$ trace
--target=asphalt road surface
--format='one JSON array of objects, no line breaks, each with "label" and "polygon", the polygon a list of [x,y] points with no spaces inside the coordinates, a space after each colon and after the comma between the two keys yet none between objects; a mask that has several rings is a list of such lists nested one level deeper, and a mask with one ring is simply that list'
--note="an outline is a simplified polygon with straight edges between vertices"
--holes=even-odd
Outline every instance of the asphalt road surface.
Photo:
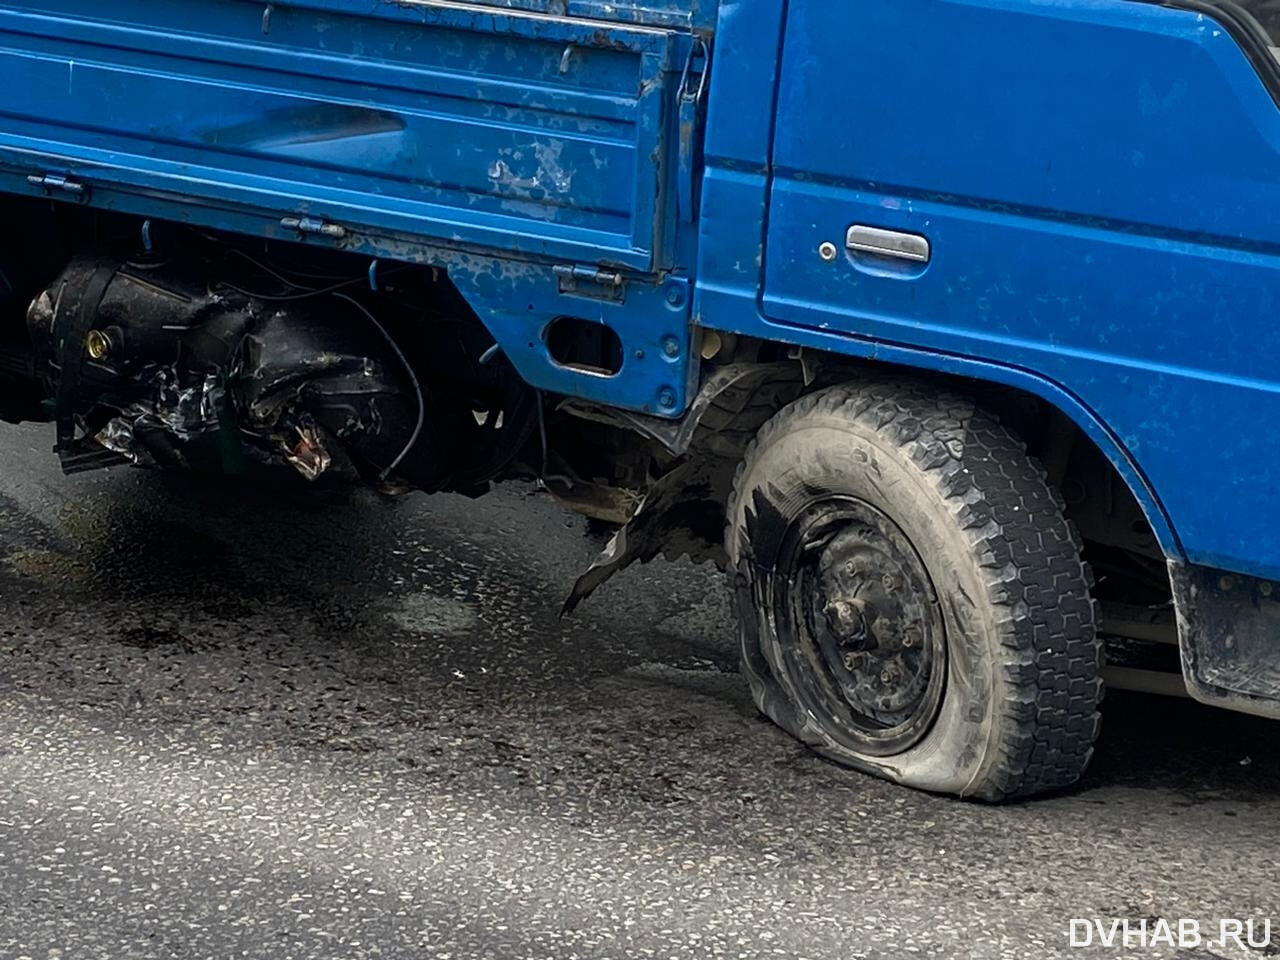
[{"label": "asphalt road surface", "polygon": [[477,503],[450,496],[387,502],[370,493],[202,482],[129,470],[61,478],[45,426],[0,429],[0,959],[109,958],[758,958],[1156,956],[1257,958],[1266,950],[1068,948],[1070,919],[1180,919],[1271,919],[1280,955],[1280,726],[1164,699],[1111,696],[1098,757],[1082,786],[1066,795],[995,808],[917,794],[826,764],[757,717],[740,679],[723,585],[713,570],[661,563],[627,571],[565,622],[557,614],[568,585],[596,548],[579,522],[530,487],[509,487]]}]

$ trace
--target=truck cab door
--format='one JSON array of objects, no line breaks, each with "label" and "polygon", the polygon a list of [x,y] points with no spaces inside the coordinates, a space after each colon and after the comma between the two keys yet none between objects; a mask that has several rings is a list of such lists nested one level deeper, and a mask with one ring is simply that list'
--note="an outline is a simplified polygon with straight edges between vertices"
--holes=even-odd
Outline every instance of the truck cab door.
[{"label": "truck cab door", "polygon": [[1006,379],[1028,375],[1046,397],[1069,397],[1090,431],[1116,440],[1125,466],[1143,477],[1190,562],[1268,576],[1280,569],[1280,511],[1274,493],[1274,453],[1257,439],[1258,425],[1280,419],[1280,328],[1274,322],[1280,299],[1280,81],[1265,32],[1236,5],[1197,0],[1018,3],[1007,0],[790,0],[782,45],[761,309],[775,336],[867,357],[893,349],[897,361]]}]

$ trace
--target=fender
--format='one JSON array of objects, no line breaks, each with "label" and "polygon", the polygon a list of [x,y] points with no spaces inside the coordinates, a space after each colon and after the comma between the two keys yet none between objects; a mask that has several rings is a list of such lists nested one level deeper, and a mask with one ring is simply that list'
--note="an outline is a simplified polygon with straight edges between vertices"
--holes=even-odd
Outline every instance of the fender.
[{"label": "fender", "polygon": [[1165,556],[1172,560],[1186,560],[1185,553],[1168,514],[1137,461],[1099,415],[1068,388],[1035,371],[987,360],[804,327],[796,327],[763,317],[753,291],[717,289],[700,286],[694,312],[702,325],[722,331],[759,337],[764,330],[769,339],[811,349],[898,366],[958,376],[1015,388],[1041,398],[1070,419],[1095,443],[1119,473],[1139,503]]}]

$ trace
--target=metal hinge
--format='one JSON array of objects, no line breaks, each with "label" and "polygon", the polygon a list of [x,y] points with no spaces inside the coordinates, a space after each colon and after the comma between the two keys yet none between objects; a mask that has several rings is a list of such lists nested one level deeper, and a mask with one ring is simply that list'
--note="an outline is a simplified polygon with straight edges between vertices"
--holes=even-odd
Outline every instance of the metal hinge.
[{"label": "metal hinge", "polygon": [[620,301],[624,299],[625,283],[622,274],[587,265],[557,265],[552,269],[558,279],[559,292],[563,294],[571,294],[598,299]]},{"label": "metal hinge", "polygon": [[346,228],[323,219],[316,219],[308,217],[285,217],[279,222],[283,228],[307,235],[319,235],[334,239],[344,239],[347,235]]},{"label": "metal hinge", "polygon": [[65,176],[51,173],[40,175],[28,175],[27,183],[51,193],[55,191],[67,193],[81,199],[86,199],[88,195],[88,186]]},{"label": "metal hinge", "polygon": [[684,66],[678,96],[681,102],[697,103],[702,101],[705,95],[710,74],[710,48],[706,41],[701,38],[694,38]]},{"label": "metal hinge", "polygon": [[704,104],[710,73],[711,50],[707,43],[699,38],[695,38],[686,61],[677,95],[679,148],[677,185],[678,193],[678,207],[682,221],[691,223],[696,219],[698,202],[697,189],[698,173],[697,166],[700,153]]}]

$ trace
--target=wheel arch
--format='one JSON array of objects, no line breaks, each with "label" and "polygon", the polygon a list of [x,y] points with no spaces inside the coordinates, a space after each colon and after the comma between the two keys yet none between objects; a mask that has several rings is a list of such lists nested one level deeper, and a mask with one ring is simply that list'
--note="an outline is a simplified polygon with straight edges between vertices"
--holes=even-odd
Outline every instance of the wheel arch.
[{"label": "wheel arch", "polygon": [[[1026,370],[970,359],[859,341],[863,355],[716,331],[710,367],[704,369],[703,385],[682,420],[670,421],[625,411],[594,409],[617,426],[643,435],[692,468],[686,456],[697,438],[712,438],[722,430],[721,396],[737,396],[740,406],[756,407],[752,397],[769,397],[772,411],[812,390],[870,376],[929,382],[953,393],[964,394],[1003,418],[1006,410],[1033,399],[1074,428],[1076,439],[1095,453],[1111,479],[1132,495],[1149,534],[1165,559],[1185,563],[1184,553],[1168,516],[1139,467],[1122,443],[1084,403],[1060,385]],[[686,530],[687,519],[673,510],[666,500],[688,495],[683,472],[674,470],[666,481],[648,492],[648,506],[627,525],[630,530],[626,551],[608,551],[577,584],[565,609],[570,611],[616,573],[636,561],[671,553],[672,530]],[[723,560],[722,545],[697,535],[702,552],[688,550],[687,538],[679,538],[675,554],[687,552],[699,559]],[[754,435],[759,423],[743,432],[731,416],[728,428],[744,454],[746,439]],[[1035,437],[1011,423],[1033,453],[1037,453]],[[633,529],[642,516],[643,536]],[[778,389],[793,384],[794,393]],[[831,338],[819,335],[825,347]]]},{"label": "wheel arch", "polygon": [[[767,356],[771,347],[797,359],[806,368],[806,377],[823,376],[834,382],[845,372],[852,377],[869,370],[935,382],[957,392],[970,394],[990,408],[1031,398],[1042,402],[1076,427],[1080,438],[1090,445],[1136,500],[1165,558],[1185,563],[1186,556],[1177,532],[1155,489],[1123,441],[1098,414],[1068,388],[1034,371],[984,360],[862,340],[841,344],[846,350],[832,350],[830,336],[818,334],[819,343],[794,345],[771,344],[762,348],[762,356]],[[804,332],[796,331],[799,339],[808,339]],[[1030,444],[1035,438],[1023,436]]]}]

